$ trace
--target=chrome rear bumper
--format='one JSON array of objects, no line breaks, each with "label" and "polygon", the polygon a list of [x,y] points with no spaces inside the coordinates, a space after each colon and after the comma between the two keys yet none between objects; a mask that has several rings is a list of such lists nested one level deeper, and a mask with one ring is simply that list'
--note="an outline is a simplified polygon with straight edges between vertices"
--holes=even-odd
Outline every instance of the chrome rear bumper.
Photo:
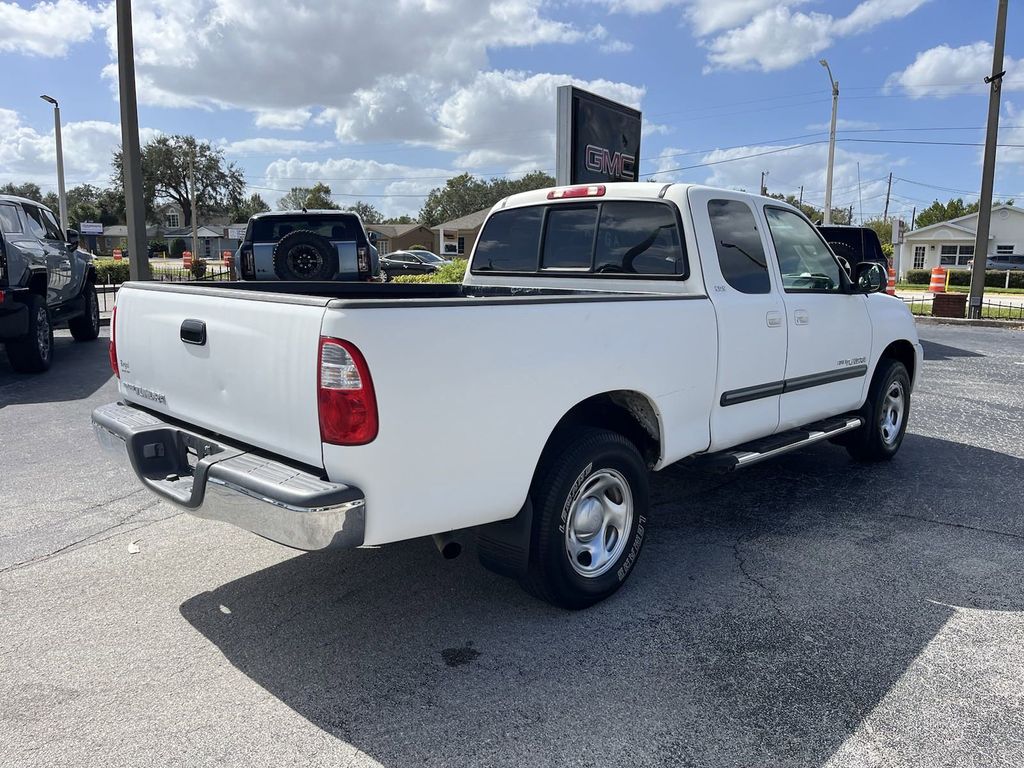
[{"label": "chrome rear bumper", "polygon": [[228,522],[279,543],[301,550],[358,547],[364,542],[365,500],[359,488],[325,481],[308,472],[278,460],[269,459],[164,421],[145,411],[119,402],[96,408],[91,419],[100,446],[128,461],[142,483],[160,498],[200,518]]}]

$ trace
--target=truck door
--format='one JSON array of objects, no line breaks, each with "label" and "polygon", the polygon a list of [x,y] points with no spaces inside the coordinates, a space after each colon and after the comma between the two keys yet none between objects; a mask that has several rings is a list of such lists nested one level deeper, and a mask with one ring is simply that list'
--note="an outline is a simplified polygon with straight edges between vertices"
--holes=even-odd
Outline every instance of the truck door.
[{"label": "truck door", "polygon": [[744,197],[721,191],[691,189],[688,196],[706,287],[716,312],[718,329],[718,366],[716,392],[711,417],[711,451],[719,450],[774,433],[778,429],[780,400],[786,364],[787,334],[784,305],[775,274],[768,267],[764,234],[755,211]]},{"label": "truck door", "polygon": [[22,250],[28,253],[32,268],[39,269],[45,269],[47,274],[47,304],[52,307],[60,301],[58,273],[60,268],[58,252],[51,246],[40,209],[36,206],[28,203],[22,203],[27,237],[21,243]]},{"label": "truck door", "polygon": [[789,339],[784,389],[780,410],[780,429],[788,429],[856,409],[861,405],[871,343],[871,329],[865,295],[848,293],[849,279],[817,230],[800,214],[781,206],[765,205],[763,211],[775,268],[779,270],[785,304]]}]

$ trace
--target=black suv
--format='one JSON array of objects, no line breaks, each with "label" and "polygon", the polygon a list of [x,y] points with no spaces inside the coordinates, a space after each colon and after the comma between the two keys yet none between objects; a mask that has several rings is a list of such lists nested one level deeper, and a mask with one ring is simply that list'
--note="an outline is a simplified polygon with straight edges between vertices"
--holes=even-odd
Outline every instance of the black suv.
[{"label": "black suv", "polygon": [[817,225],[818,230],[851,276],[857,264],[865,262],[876,262],[888,273],[889,262],[882,249],[878,234],[872,228],[847,225]]},{"label": "black suv", "polygon": [[98,338],[100,327],[99,306],[95,287],[96,277],[90,254],[78,249],[79,236],[75,229],[62,233],[54,214],[43,205],[20,197],[0,195],[0,343],[4,344],[10,365],[17,372],[42,372],[49,368],[52,358],[54,325],[66,323],[76,341],[90,341]]}]

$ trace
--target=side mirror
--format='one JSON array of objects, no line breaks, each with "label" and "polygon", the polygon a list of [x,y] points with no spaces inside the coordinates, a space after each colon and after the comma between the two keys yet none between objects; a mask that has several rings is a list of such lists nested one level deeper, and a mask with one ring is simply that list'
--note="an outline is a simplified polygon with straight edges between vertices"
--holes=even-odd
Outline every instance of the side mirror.
[{"label": "side mirror", "polygon": [[888,276],[882,266],[876,262],[863,262],[856,265],[853,282],[857,293],[867,293],[882,292],[887,288]]},{"label": "side mirror", "polygon": [[66,238],[69,251],[70,250],[77,250],[80,242],[80,235],[77,230],[68,228],[66,231]]}]

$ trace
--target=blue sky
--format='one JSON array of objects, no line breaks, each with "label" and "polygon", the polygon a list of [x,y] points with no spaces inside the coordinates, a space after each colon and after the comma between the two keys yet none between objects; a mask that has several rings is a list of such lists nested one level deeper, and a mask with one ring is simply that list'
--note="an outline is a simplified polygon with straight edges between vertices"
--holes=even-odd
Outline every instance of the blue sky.
[{"label": "blue sky", "polygon": [[[429,189],[463,170],[488,177],[554,167],[554,89],[567,81],[643,108],[645,126],[640,173],[666,180],[692,181],[755,190],[765,169],[769,191],[798,193],[819,206],[822,202],[831,86],[818,58],[827,57],[841,88],[834,202],[869,218],[883,211],[886,175],[895,175],[889,212],[904,216],[936,199],[969,195],[980,187],[980,148],[904,142],[983,142],[988,90],[980,81],[989,72],[996,3],[929,0],[504,0],[498,4],[475,0],[283,0],[255,5],[244,0],[134,0],[141,125],[144,138],[159,133],[193,133],[218,145],[245,171],[250,187],[272,203],[291,186],[328,182],[341,205],[364,199],[389,214],[416,213]],[[0,110],[0,182],[29,180],[54,188],[52,111],[38,96],[46,91],[61,101],[68,183],[105,183],[119,135],[111,7],[82,0],[0,3],[0,65],[7,74]],[[995,191],[1024,201],[1024,94],[1024,72],[1018,69],[1024,17],[1010,7],[1001,142],[1022,145],[1001,150]]]}]

